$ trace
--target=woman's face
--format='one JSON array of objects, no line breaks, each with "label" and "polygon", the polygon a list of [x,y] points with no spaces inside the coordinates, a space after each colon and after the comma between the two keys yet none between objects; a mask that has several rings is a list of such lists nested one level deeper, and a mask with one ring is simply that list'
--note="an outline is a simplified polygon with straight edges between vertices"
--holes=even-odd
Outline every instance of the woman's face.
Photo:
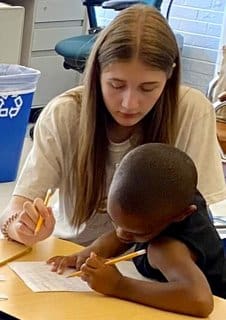
[{"label": "woman's face", "polygon": [[148,112],[152,109],[162,93],[167,80],[167,76],[165,72],[158,69],[152,68],[136,60],[132,60],[128,62],[116,62],[109,65],[102,71],[100,80],[102,93],[105,105],[114,120],[121,126],[128,127],[136,125],[139,121],[143,119]]}]

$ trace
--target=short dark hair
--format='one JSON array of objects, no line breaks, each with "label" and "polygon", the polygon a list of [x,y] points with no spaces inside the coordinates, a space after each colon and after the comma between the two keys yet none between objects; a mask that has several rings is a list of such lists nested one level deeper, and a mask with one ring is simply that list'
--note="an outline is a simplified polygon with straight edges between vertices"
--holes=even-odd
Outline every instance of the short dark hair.
[{"label": "short dark hair", "polygon": [[156,213],[160,214],[179,214],[191,204],[196,190],[197,182],[197,172],[194,163],[188,155],[180,150],[167,144],[155,143],[149,143],[137,147],[131,151],[125,156],[117,169],[113,178],[109,193],[110,199],[117,202],[121,209],[127,213],[144,214]]}]

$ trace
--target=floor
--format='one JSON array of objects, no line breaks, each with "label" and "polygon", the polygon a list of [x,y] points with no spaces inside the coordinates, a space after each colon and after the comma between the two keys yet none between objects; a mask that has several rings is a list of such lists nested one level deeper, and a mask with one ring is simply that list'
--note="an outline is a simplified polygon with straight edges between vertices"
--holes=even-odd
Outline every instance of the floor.
[{"label": "floor", "polygon": [[[6,183],[0,183],[0,214],[7,205],[11,196],[12,193],[15,185],[15,180],[14,182]],[[212,212],[214,216],[226,216],[226,200],[225,200],[210,206]],[[20,172],[22,165],[23,165],[25,160],[32,145],[32,142],[29,136],[27,135],[25,139],[24,145],[23,149],[20,163],[19,170]],[[225,176],[226,174],[226,163],[224,167],[225,171]]]}]

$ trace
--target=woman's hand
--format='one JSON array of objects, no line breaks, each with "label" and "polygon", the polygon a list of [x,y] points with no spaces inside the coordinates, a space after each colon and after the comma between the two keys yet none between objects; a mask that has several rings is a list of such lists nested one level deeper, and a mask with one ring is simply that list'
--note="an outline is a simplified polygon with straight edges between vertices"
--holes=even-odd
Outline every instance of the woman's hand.
[{"label": "woman's hand", "polygon": [[67,267],[74,268],[79,271],[81,267],[85,262],[90,255],[90,254],[92,250],[90,247],[88,247],[83,250],[75,254],[67,256],[56,256],[52,257],[47,260],[47,263],[52,265],[52,269],[51,270],[60,274],[62,274],[65,270]]},{"label": "woman's hand", "polygon": [[[26,245],[30,246],[37,242],[45,239],[51,235],[54,229],[55,223],[55,219],[51,208],[45,206],[43,200],[39,198],[36,198],[33,203],[30,201],[24,201],[23,208],[19,214],[16,220],[9,224],[8,233],[9,237],[13,239]],[[39,231],[35,235],[35,230],[40,214],[43,218],[43,222],[41,227]]]},{"label": "woman's hand", "polygon": [[82,274],[81,276],[82,280],[86,281],[89,286],[94,290],[101,293],[106,295],[117,296],[117,292],[119,287],[119,282],[123,279],[123,275],[119,272],[115,265],[110,265],[104,264],[107,260],[98,256],[92,252],[90,256],[86,261],[81,267]]}]

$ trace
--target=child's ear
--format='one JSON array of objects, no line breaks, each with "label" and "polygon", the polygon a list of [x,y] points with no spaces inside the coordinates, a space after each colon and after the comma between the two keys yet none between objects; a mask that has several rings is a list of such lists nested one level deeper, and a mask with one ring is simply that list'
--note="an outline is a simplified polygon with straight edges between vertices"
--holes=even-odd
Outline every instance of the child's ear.
[{"label": "child's ear", "polygon": [[197,206],[195,205],[191,205],[182,212],[180,213],[182,214],[178,215],[179,216],[175,218],[174,221],[177,222],[184,220],[185,218],[193,213],[197,210]]}]

